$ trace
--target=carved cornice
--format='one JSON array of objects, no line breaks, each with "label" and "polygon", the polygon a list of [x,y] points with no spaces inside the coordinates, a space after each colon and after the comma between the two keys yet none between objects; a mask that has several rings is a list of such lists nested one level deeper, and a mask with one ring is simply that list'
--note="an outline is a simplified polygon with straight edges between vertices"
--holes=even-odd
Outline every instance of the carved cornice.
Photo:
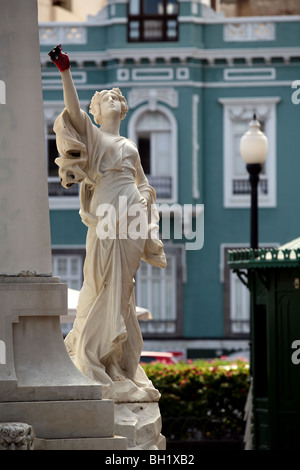
[{"label": "carved cornice", "polygon": [[133,109],[142,103],[148,102],[150,110],[155,110],[157,106],[157,102],[162,102],[168,105],[173,108],[178,107],[178,92],[173,88],[143,88],[139,89],[134,89],[128,93],[128,103],[129,107]]},{"label": "carved cornice", "polygon": [[[204,49],[188,47],[188,48],[179,47],[175,48],[153,48],[149,49],[145,47],[140,49],[108,49],[105,51],[98,51],[72,52],[72,61],[83,67],[85,62],[94,62],[96,66],[101,66],[104,62],[116,60],[123,65],[128,59],[138,65],[146,58],[152,65],[158,60],[163,59],[165,64],[170,64],[173,59],[181,62],[179,64],[185,64],[188,59],[195,59],[207,61],[210,66],[214,66],[217,60],[225,61],[225,66],[232,66],[235,60],[239,60],[243,59],[247,65],[252,65],[253,61],[257,59],[262,59],[266,65],[269,65],[273,59],[282,59],[287,65],[293,57],[300,58],[300,47],[276,48],[236,48]],[[42,66],[46,66],[50,59],[47,53],[41,52],[41,62]]]}]

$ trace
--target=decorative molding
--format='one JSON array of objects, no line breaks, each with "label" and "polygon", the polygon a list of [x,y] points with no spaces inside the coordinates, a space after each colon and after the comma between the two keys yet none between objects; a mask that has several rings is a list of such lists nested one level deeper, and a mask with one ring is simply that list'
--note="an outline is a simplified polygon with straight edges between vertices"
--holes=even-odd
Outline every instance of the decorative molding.
[{"label": "decorative molding", "polygon": [[190,77],[189,68],[187,67],[178,67],[176,70],[176,79],[179,80],[188,80]]},{"label": "decorative molding", "polygon": [[40,26],[39,31],[39,35],[40,45],[46,45],[61,44],[87,44],[87,29],[83,26],[78,26],[72,25],[70,26],[48,26],[46,27]]},{"label": "decorative molding", "polygon": [[228,69],[224,69],[223,74],[224,80],[228,81],[251,80],[276,80],[276,72],[275,68],[230,68]]},{"label": "decorative molding", "polygon": [[[43,71],[42,74],[42,84],[44,89],[47,89],[47,85],[55,85],[59,84],[62,88],[62,82],[61,75],[59,71]],[[72,71],[72,77],[75,85],[80,84],[85,84],[87,81],[87,73],[84,71]]]},{"label": "decorative molding", "polygon": [[228,42],[253,41],[266,41],[275,40],[275,22],[261,22],[235,23],[229,23],[224,25],[223,34],[224,41]]},{"label": "decorative molding", "polygon": [[[198,16],[179,16],[177,21],[183,23],[206,24],[232,24],[233,22],[232,17],[226,17],[222,15],[222,12],[218,13],[214,12],[215,14],[210,15],[208,11],[208,14],[205,14],[200,17]],[[300,22],[300,15],[279,15],[277,16],[263,16],[259,17],[260,21],[264,23],[273,22],[271,23],[294,22]],[[249,17],[238,17],[234,18],[234,24],[251,23],[257,23],[257,16]],[[204,5],[202,3],[201,7]]]},{"label": "decorative molding", "polygon": [[174,75],[174,72],[172,68],[160,67],[158,68],[136,68],[132,69],[132,80],[136,80],[143,81],[147,79],[154,80],[172,80]]},{"label": "decorative molding", "polygon": [[200,196],[199,190],[198,173],[198,153],[199,149],[198,134],[198,113],[199,95],[193,95],[192,102],[192,154],[193,180],[192,184],[193,190],[193,198],[197,200]]},{"label": "decorative molding", "polygon": [[126,81],[130,79],[130,73],[129,69],[122,68],[118,68],[120,69],[117,69],[117,80],[124,81]]},{"label": "decorative molding", "polygon": [[10,422],[6,423],[0,423],[0,450],[31,450],[33,446],[34,438],[34,432],[32,426],[25,423],[15,422]]},{"label": "decorative molding", "polygon": [[[156,47],[151,49],[146,48],[136,49],[138,48],[110,49],[99,51],[76,51],[72,52],[72,60],[80,66],[87,62],[95,62],[96,66],[101,66],[103,62],[114,60],[120,61],[118,63],[124,64],[126,60],[133,60],[136,64],[140,64],[142,59],[147,58],[152,64],[158,59],[164,58],[166,64],[169,64],[172,59],[179,59],[183,65],[189,59],[207,60],[210,66],[214,66],[216,60],[221,59],[226,61],[228,66],[232,66],[235,59],[245,60],[248,65],[251,65],[254,59],[259,58],[264,60],[266,64],[270,64],[272,59],[283,59],[284,63],[288,64],[292,57],[300,57],[300,47],[272,48],[235,48],[203,49],[191,47],[180,47],[176,48],[170,47]],[[51,61],[47,52],[41,52],[40,56],[42,67]],[[163,79],[168,79],[164,77],[158,77],[154,80]],[[168,74],[171,78],[172,73],[168,71]],[[159,68],[151,68],[155,70],[159,70]],[[169,68],[168,69],[173,72],[173,69]]]},{"label": "decorative molding", "polygon": [[253,116],[253,112],[257,114],[257,120],[264,120],[269,118],[270,114],[273,110],[275,105],[281,101],[281,97],[268,97],[254,98],[248,97],[250,98],[220,98],[219,102],[227,107],[228,111],[228,115],[233,119],[244,120],[251,120]]},{"label": "decorative molding", "polygon": [[156,109],[158,102],[162,102],[173,108],[178,108],[178,92],[173,88],[141,88],[131,90],[128,95],[128,104],[130,108],[135,108],[142,103],[147,102],[150,110],[152,111]]}]

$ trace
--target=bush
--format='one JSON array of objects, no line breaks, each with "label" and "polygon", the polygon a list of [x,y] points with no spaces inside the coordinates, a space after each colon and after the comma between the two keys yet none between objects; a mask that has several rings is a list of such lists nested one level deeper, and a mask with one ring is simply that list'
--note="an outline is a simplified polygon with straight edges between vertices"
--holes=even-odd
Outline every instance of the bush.
[{"label": "bush", "polygon": [[144,370],[153,384],[161,393],[160,406],[163,424],[162,431],[167,439],[195,440],[226,438],[241,438],[244,430],[244,409],[247,396],[249,381],[249,365],[245,360],[231,361],[216,359],[212,361],[189,361],[171,365],[157,363],[143,364]]}]

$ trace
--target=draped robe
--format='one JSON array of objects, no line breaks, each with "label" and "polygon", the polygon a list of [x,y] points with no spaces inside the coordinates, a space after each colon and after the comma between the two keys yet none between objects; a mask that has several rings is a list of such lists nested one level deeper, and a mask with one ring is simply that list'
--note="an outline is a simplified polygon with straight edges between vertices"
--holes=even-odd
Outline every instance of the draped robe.
[{"label": "draped robe", "polygon": [[[142,168],[138,151],[134,143],[128,139],[104,132],[93,124],[88,115],[81,110],[82,115],[85,120],[85,136],[80,136],[73,127],[66,108],[55,122],[54,128],[60,157],[56,159],[62,183],[69,180],[81,183],[80,194],[80,214],[82,221],[88,228],[86,242],[86,256],[84,266],[84,281],[79,297],[76,316],[72,329],[65,339],[65,344],[71,358],[79,370],[94,381],[102,384],[103,398],[111,398],[118,402],[157,401],[160,395],[146,375],[139,363],[143,342],[137,318],[134,290],[134,277],[142,259],[152,265],[165,268],[166,260],[163,245],[157,236],[159,219],[155,203],[155,191],[149,184]],[[114,221],[115,237],[100,238],[97,229],[100,219],[97,209],[105,204],[113,208],[116,215]],[[140,215],[147,228],[147,237],[137,237],[130,233],[130,227],[135,218],[129,210],[135,204],[142,204],[145,209]],[[111,363],[118,364],[119,378],[111,376],[109,367]],[[120,205],[120,200],[127,202],[125,206]]]}]

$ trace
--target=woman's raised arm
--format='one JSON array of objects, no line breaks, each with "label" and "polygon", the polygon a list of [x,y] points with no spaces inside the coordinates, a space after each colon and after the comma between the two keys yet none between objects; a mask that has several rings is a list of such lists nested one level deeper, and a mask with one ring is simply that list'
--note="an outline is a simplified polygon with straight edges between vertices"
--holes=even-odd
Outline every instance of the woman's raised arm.
[{"label": "woman's raised arm", "polygon": [[72,124],[75,129],[80,135],[84,135],[85,131],[85,121],[81,113],[80,105],[77,92],[72,77],[70,69],[70,63],[69,58],[67,54],[62,52],[61,45],[57,45],[49,54],[51,59],[60,71],[62,79],[63,85],[64,102],[70,117]]}]

